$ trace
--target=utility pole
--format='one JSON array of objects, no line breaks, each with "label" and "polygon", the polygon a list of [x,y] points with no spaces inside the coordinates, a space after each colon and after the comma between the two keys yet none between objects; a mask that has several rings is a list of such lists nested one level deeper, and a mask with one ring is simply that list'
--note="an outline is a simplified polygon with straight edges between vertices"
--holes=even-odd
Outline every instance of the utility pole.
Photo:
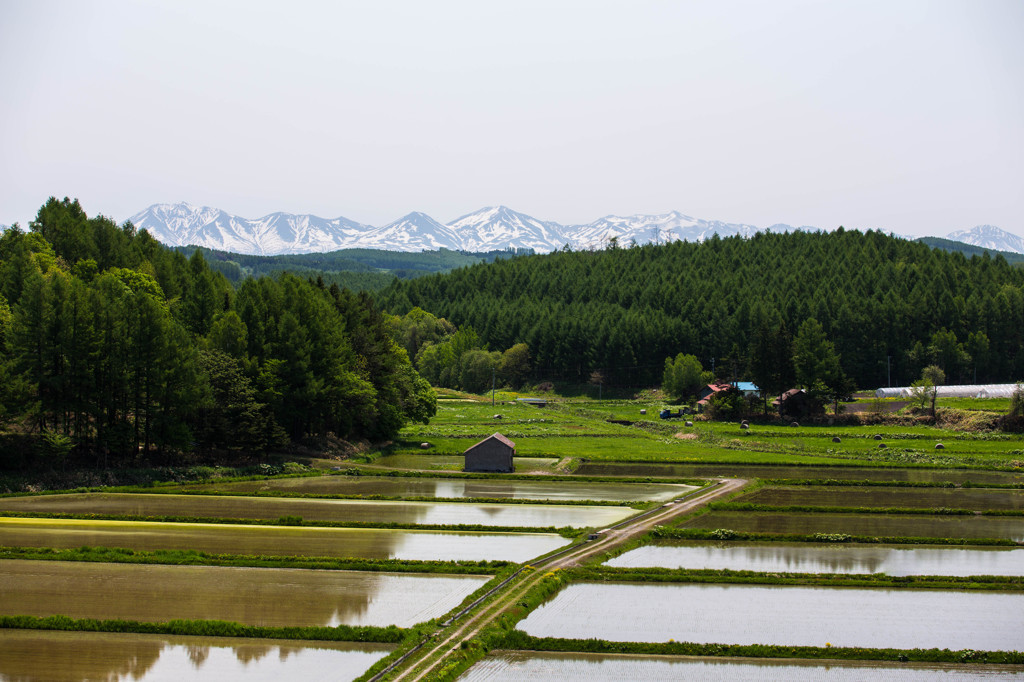
[{"label": "utility pole", "polygon": [[887,387],[891,387],[891,376],[890,369],[891,355],[887,355]]},{"label": "utility pole", "polygon": [[492,367],[492,407],[496,406],[495,405],[495,369],[496,368]]}]

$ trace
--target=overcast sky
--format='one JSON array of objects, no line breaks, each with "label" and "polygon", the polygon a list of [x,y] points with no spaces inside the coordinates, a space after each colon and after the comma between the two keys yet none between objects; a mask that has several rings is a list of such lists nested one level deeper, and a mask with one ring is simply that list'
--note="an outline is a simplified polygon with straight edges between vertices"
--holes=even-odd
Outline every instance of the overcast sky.
[{"label": "overcast sky", "polygon": [[582,224],[608,214],[682,212],[696,217],[765,226],[778,223],[940,235],[986,223],[1024,235],[1024,2],[1017,0],[914,1],[498,2],[118,2],[1,0],[0,25],[0,223],[28,222],[49,195],[77,197],[90,215],[101,213],[120,221],[154,203],[186,201],[253,218],[275,211],[310,213],[380,225],[416,209],[445,222],[484,206],[503,204],[541,219]]}]

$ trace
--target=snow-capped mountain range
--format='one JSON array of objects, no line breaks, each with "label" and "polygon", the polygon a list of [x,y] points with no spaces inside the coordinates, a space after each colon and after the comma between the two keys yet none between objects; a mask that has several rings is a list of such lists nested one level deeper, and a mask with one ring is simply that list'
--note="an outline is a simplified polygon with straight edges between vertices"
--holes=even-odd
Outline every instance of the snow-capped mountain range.
[{"label": "snow-capped mountain range", "polygon": [[325,252],[345,248],[375,228],[340,217],[330,220],[311,215],[298,215],[277,212],[255,220],[241,218],[212,207],[195,207],[184,202],[176,204],[155,204],[128,219],[139,229],[145,229],[157,240],[168,245],[195,245],[242,254],[272,255],[290,253]]},{"label": "snow-capped mountain range", "polygon": [[[446,249],[476,252],[511,249],[530,249],[543,254],[569,245],[573,250],[603,248],[616,241],[620,246],[682,240],[701,241],[712,236],[751,236],[760,229],[755,226],[704,220],[676,212],[654,215],[606,216],[587,224],[567,225],[537,219],[502,206],[486,207],[445,224],[421,212],[414,212],[379,228],[340,217],[328,219],[306,214],[273,213],[258,219],[241,218],[215,208],[179,204],[155,204],[129,218],[138,229],[145,229],[160,242],[174,246],[195,245],[243,254],[269,255],[322,252],[348,248],[365,248],[407,251]],[[971,230],[951,233],[947,238],[992,249],[1024,253],[1024,239],[991,226],[980,226]],[[818,229],[778,224],[765,228],[775,232]]]},{"label": "snow-capped mountain range", "polygon": [[[658,215],[608,216],[584,225],[567,225],[537,219],[502,206],[482,208],[445,224],[421,212],[413,212],[381,228],[363,224],[341,217],[330,219],[304,214],[273,213],[258,219],[246,219],[215,208],[179,204],[156,204],[132,216],[130,220],[139,229],[145,229],[160,242],[173,246],[196,245],[237,253],[265,255],[319,252],[348,248],[367,248],[403,251],[435,250],[439,248],[476,252],[511,249],[530,249],[543,254],[567,245],[574,249],[604,248],[614,240],[623,247],[635,241],[639,244],[680,240],[700,241],[714,234],[750,236],[758,230],[755,226],[697,219],[675,212]],[[774,225],[772,231],[792,230],[788,225]]]}]

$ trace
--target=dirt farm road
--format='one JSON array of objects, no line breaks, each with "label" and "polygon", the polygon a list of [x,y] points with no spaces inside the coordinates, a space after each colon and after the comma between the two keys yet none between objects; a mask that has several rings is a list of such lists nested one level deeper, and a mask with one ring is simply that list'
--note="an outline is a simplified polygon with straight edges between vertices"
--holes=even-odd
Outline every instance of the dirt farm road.
[{"label": "dirt farm road", "polygon": [[[656,525],[663,524],[719,498],[737,491],[749,482],[743,479],[723,479],[694,497],[668,504],[624,522],[601,533],[598,539],[575,546],[548,559],[531,563],[535,570],[524,570],[517,573],[487,596],[478,604],[469,608],[470,613],[463,622],[440,631],[397,663],[393,669],[383,671],[371,680],[383,679],[416,681],[427,679],[444,666],[449,656],[458,652],[463,642],[473,637],[489,624],[504,613],[508,607],[515,604],[550,571],[576,566],[582,561],[615,548],[647,532]],[[458,615],[452,621],[460,620]]]}]

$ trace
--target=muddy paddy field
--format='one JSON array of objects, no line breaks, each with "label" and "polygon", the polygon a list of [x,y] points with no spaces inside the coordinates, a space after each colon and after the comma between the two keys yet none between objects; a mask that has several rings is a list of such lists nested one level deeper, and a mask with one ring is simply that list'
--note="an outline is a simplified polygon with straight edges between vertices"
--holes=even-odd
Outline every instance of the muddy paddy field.
[{"label": "muddy paddy field", "polygon": [[[656,404],[621,402],[499,406],[465,397],[441,403],[432,424],[410,427],[387,449],[356,459],[317,464],[296,475],[3,496],[0,507],[0,677],[55,679],[220,679],[307,678],[366,679],[438,629],[452,614],[504,578],[632,517],[711,489],[720,478],[747,479],[747,487],[575,568],[551,572],[504,620],[468,638],[439,679],[673,679],[693,675],[714,679],[821,679],[827,662],[828,679],[965,679],[1024,675],[1024,504],[1023,439],[1002,434],[975,435],[923,428],[759,427],[743,432],[734,424],[660,422]],[[462,450],[498,430],[517,443],[515,474],[462,474]],[[876,434],[891,445],[880,451]]]}]

